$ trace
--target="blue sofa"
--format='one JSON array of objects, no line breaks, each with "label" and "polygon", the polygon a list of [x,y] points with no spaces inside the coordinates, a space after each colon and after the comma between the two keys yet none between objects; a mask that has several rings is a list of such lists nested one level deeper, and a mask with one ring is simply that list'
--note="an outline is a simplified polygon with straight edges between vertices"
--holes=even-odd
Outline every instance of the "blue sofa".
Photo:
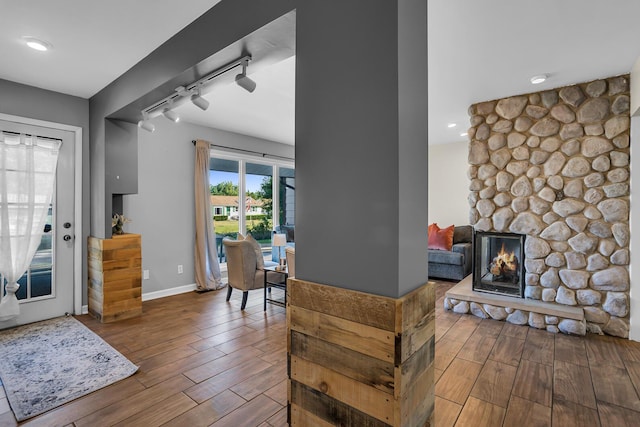
[{"label": "blue sofa", "polygon": [[473,227],[468,225],[454,227],[453,245],[451,251],[438,250],[432,249],[428,249],[428,277],[433,278],[456,280],[461,280],[471,273],[473,258]]}]

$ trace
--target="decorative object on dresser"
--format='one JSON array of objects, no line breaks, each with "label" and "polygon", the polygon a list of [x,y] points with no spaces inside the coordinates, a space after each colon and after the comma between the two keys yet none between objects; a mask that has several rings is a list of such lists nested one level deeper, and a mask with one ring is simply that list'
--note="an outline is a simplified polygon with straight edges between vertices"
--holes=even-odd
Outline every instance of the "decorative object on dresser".
[{"label": "decorative object on dresser", "polygon": [[131,219],[125,217],[124,215],[115,213],[112,218],[112,234],[115,235],[120,235],[124,234],[124,232],[123,228],[124,224],[131,222]]}]

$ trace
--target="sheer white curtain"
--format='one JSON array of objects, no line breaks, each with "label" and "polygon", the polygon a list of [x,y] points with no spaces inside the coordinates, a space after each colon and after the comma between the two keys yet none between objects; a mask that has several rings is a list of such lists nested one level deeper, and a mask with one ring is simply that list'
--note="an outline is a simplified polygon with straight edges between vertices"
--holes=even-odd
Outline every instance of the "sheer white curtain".
[{"label": "sheer white curtain", "polygon": [[218,259],[211,205],[209,183],[210,143],[199,139],[196,143],[195,168],[195,223],[196,227],[195,256],[195,276],[197,289],[201,291],[222,289],[224,285],[222,279]]},{"label": "sheer white curtain", "polygon": [[47,139],[29,135],[0,132],[0,275],[4,277],[7,283],[0,305],[0,321],[5,321],[19,316],[20,308],[15,293],[19,287],[18,281],[28,268],[41,240],[52,195],[59,149],[61,141]]}]

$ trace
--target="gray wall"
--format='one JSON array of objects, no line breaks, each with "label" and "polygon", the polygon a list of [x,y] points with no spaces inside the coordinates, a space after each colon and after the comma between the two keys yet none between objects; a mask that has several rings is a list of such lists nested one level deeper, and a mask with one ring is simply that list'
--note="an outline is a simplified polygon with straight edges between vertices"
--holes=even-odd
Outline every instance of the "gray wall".
[{"label": "gray wall", "polygon": [[[297,10],[296,119],[296,275],[301,279],[397,298],[427,282],[427,240],[427,130],[426,4],[420,1],[390,2],[383,0],[341,3],[339,13],[323,0],[299,2]],[[419,31],[398,30],[408,24]]]},{"label": "gray wall", "polygon": [[[89,103],[87,99],[80,98],[0,79],[0,113],[81,127],[83,140],[83,202],[82,211],[83,229],[76,232],[76,238],[86,243],[89,232],[90,185],[89,180],[90,172],[88,167],[89,161]],[[82,271],[83,277],[87,277],[86,254],[86,244],[82,242],[83,252]],[[83,279],[83,305],[87,305],[86,294],[86,281]]]},{"label": "gray wall", "polygon": [[470,208],[467,200],[469,193],[469,181],[467,177],[469,165],[468,158],[468,141],[454,143],[429,145],[429,159],[428,163],[429,179],[428,195],[429,199],[428,216],[429,223],[437,222],[441,227],[446,227],[452,224],[457,225],[469,224],[469,212]]},{"label": "gray wall", "polygon": [[[380,7],[366,8],[351,3],[341,4],[340,13],[336,13],[317,1],[311,1],[297,8],[296,111],[296,276],[302,280],[386,295],[397,293],[398,146],[388,141],[397,141],[397,63],[391,56],[397,56],[396,41],[397,28],[387,24],[389,14],[395,17],[397,5],[393,2],[386,2],[387,10],[381,12]],[[369,29],[354,28],[353,22],[369,23]],[[369,61],[374,57],[379,61],[374,73]]]},{"label": "gray wall", "polygon": [[[138,133],[138,195],[123,195],[123,213],[134,221],[125,225],[125,231],[142,234],[142,249],[143,269],[149,270],[149,280],[143,280],[143,293],[155,292],[195,283],[194,270],[194,215],[194,172],[195,150],[191,140],[203,139],[215,144],[276,155],[293,157],[293,147],[273,142],[182,122],[175,124],[159,116],[154,122],[156,130],[153,134],[140,129]],[[176,273],[178,264],[183,265],[183,274]]]}]

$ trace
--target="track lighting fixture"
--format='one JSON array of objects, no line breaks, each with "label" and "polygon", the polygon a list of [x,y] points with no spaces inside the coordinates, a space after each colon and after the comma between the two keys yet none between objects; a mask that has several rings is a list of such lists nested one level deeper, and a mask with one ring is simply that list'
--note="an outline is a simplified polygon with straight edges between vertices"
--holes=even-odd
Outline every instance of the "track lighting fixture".
[{"label": "track lighting fixture", "polygon": [[209,107],[210,103],[206,99],[202,98],[200,94],[199,88],[196,92],[191,95],[190,99],[193,104],[199,108],[204,111]]},{"label": "track lighting fixture", "polygon": [[235,75],[235,82],[241,87],[251,93],[256,89],[256,83],[246,75],[246,71],[248,63],[248,61],[242,62],[242,73]]},{"label": "track lighting fixture", "polygon": [[246,75],[248,64],[251,59],[251,55],[246,55],[208,74],[196,81],[188,85],[177,87],[174,92],[146,108],[141,111],[143,119],[138,122],[139,127],[153,133],[156,127],[148,120],[161,115],[174,122],[178,122],[180,119],[177,113],[173,109],[178,106],[189,100],[200,109],[207,110],[210,104],[202,95],[207,90],[207,86],[216,78],[238,67],[242,66],[242,71],[235,76],[235,82],[241,87],[251,93],[256,89],[256,82],[251,79]]},{"label": "track lighting fixture", "polygon": [[147,113],[143,113],[143,119],[138,122],[138,127],[145,130],[149,132],[154,132],[155,128],[154,124],[149,121]]},{"label": "track lighting fixture", "polygon": [[162,115],[166,118],[174,122],[174,123],[178,123],[180,120],[180,118],[177,113],[176,113],[168,107],[162,111]]}]

